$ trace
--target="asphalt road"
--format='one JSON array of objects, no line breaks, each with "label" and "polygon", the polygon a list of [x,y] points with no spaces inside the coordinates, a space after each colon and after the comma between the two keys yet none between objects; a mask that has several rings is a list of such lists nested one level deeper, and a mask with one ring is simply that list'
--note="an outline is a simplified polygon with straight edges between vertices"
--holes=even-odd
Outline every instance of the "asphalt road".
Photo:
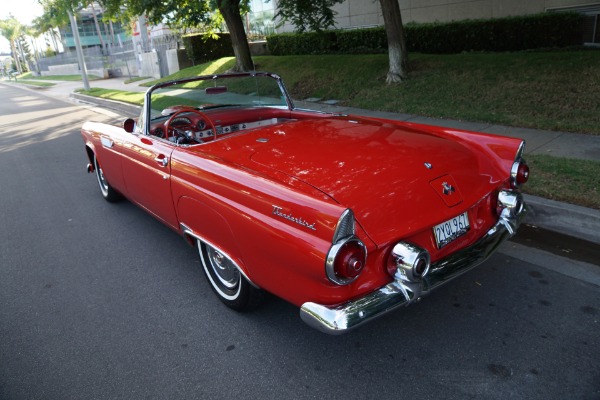
[{"label": "asphalt road", "polygon": [[412,398],[427,399],[600,399],[600,288],[585,279],[576,279],[550,269],[545,264],[571,265],[567,259],[540,257],[537,250],[522,247],[520,259],[509,255],[514,245],[509,243],[486,263],[439,290],[415,306],[391,314],[346,335],[334,337],[322,334],[301,323],[297,308],[274,297],[253,313],[239,314],[224,307],[212,293],[203,276],[194,250],[179,236],[127,201],[112,205],[102,200],[94,176],[85,172],[86,159],[78,129],[85,119],[111,121],[115,117],[44,96],[40,93],[0,84],[0,303],[0,399],[322,399]]}]

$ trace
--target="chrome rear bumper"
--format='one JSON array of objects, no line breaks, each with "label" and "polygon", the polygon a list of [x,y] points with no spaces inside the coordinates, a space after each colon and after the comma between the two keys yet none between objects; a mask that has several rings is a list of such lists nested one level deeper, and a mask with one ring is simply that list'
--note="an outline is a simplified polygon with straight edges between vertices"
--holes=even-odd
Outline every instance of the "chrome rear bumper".
[{"label": "chrome rear bumper", "polygon": [[506,240],[514,235],[526,213],[526,208],[519,194],[520,201],[518,207],[508,212],[503,212],[498,222],[476,243],[432,264],[429,274],[419,282],[408,282],[404,280],[398,279],[363,297],[335,307],[331,307],[311,302],[304,303],[299,311],[303,321],[312,327],[329,334],[341,334],[346,332],[402,306],[406,306],[417,301],[432,290],[471,269],[484,261]]}]

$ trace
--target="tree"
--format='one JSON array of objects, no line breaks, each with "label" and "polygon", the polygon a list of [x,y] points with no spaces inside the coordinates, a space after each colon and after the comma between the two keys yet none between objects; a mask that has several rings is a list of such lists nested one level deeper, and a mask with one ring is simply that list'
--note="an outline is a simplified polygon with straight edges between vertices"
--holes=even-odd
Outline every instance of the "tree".
[{"label": "tree", "polygon": [[[47,35],[47,38],[49,38],[53,46],[55,54],[59,52],[58,41],[60,40],[59,35],[56,29],[59,26],[66,24],[66,21],[64,24],[58,21],[51,11],[46,7],[44,7],[44,12],[41,16],[34,19],[33,24],[36,30],[40,33]],[[49,42],[46,38],[47,43]]]},{"label": "tree", "polygon": [[400,8],[397,0],[380,0],[380,3],[383,16],[388,43],[389,69],[386,80],[388,84],[400,82],[406,79],[408,74],[408,56]]},{"label": "tree", "polygon": [[105,55],[107,54],[106,44],[103,38],[102,32],[100,28],[95,8],[94,4],[95,0],[89,0],[89,5],[91,6],[92,14],[97,34],[101,44],[102,50]]},{"label": "tree", "polygon": [[5,19],[0,21],[0,34],[5,37],[8,41],[10,45],[13,58],[14,58],[18,73],[22,75],[23,71],[19,58],[19,54],[17,50],[17,41],[21,34],[21,24],[10,14],[9,17]]},{"label": "tree", "polygon": [[24,29],[26,28],[22,26],[21,34],[16,41],[17,48],[19,49],[22,60],[22,65],[23,72],[28,72],[31,68],[31,61],[33,60],[33,56],[31,52],[31,49],[28,42],[27,42]]},{"label": "tree", "polygon": [[192,27],[211,24],[213,13],[218,10],[221,14],[231,36],[232,44],[236,60],[236,71],[249,71],[254,69],[246,34],[241,15],[249,10],[249,0],[104,0],[105,11],[109,17],[125,20],[131,20],[145,14],[149,22],[156,24],[165,21],[171,22],[181,27]]},{"label": "tree", "polygon": [[[386,80],[388,84],[400,82],[406,79],[408,74],[408,57],[400,8],[397,0],[379,0],[384,22],[388,44],[389,66]],[[344,0],[279,0],[278,4],[279,10],[276,15],[284,20],[290,20],[300,33],[308,29],[314,31],[330,28],[334,25],[334,14],[331,8],[335,3],[340,3]]]},{"label": "tree", "polygon": [[296,28],[297,32],[313,31],[320,32],[321,30],[328,29],[334,26],[334,18],[335,14],[331,8],[336,4],[343,2],[345,0],[278,0],[278,11],[275,15],[285,21],[290,21]]},{"label": "tree", "polygon": [[49,14],[48,19],[58,22],[62,25],[66,25],[66,20],[70,23],[74,39],[78,60],[85,91],[90,89],[84,57],[81,45],[75,16],[75,12],[83,7],[84,3],[80,0],[39,0],[44,8],[44,14]]},{"label": "tree", "polygon": [[[250,71],[254,69],[254,65],[252,59],[245,30],[240,11],[240,0],[216,0],[215,2],[228,28],[230,35],[236,60],[236,71]],[[247,1],[245,1],[247,9]]]},{"label": "tree", "polygon": [[31,61],[34,61],[37,70],[39,73],[39,68],[38,64],[39,60],[39,53],[36,44],[36,38],[40,36],[42,32],[40,32],[36,29],[34,25],[30,25],[25,27],[24,32],[26,36],[31,40],[27,43],[30,44],[33,51],[33,56]]}]

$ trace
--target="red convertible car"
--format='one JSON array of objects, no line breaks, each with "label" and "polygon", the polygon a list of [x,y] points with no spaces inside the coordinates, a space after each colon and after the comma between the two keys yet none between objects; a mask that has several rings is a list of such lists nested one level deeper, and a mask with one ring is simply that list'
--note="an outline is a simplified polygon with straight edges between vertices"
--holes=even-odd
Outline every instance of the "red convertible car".
[{"label": "red convertible car", "polygon": [[513,235],[527,211],[519,189],[528,179],[529,170],[523,158],[524,141],[512,138],[359,116],[326,113],[295,108],[280,78],[276,74],[258,72],[207,76],[158,84],[147,91],[142,112],[137,120],[127,119],[122,127],[90,122],[83,124],[82,133],[89,161],[88,172],[95,172],[102,196],[110,202],[126,197],[176,231],[196,247],[206,278],[219,299],[234,310],[255,308],[266,290],[300,307],[301,318],[311,326],[328,333],[340,334],[401,306],[415,302],[435,288],[482,262],[505,240]]}]

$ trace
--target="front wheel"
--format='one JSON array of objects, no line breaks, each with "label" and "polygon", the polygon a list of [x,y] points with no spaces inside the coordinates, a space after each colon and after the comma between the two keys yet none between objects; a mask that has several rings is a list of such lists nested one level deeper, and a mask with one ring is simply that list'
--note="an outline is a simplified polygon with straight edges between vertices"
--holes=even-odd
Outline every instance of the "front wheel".
[{"label": "front wheel", "polygon": [[101,166],[95,154],[94,155],[94,167],[97,179],[102,195],[104,199],[110,202],[115,202],[121,200],[122,198],[121,194],[113,188],[108,182],[104,174]]},{"label": "front wheel", "polygon": [[209,245],[197,239],[197,247],[204,272],[213,290],[224,304],[233,309],[239,311],[247,311],[257,307],[263,299],[264,292],[250,284],[230,258],[220,251]]}]

